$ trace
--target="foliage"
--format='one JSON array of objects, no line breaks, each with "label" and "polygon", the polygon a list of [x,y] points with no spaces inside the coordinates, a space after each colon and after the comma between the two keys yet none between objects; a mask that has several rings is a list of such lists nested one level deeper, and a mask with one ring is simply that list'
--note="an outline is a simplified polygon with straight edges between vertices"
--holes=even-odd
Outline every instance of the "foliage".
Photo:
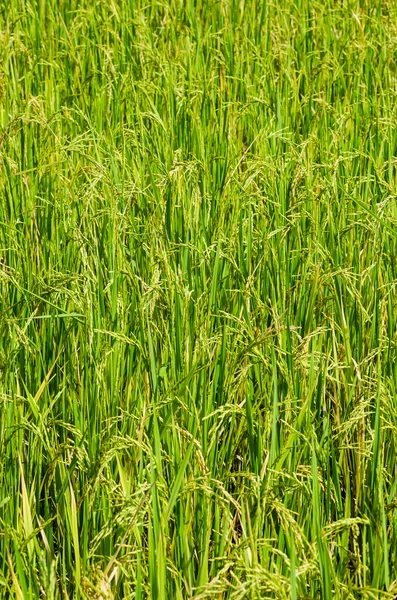
[{"label": "foliage", "polygon": [[2,598],[201,599],[395,598],[397,594],[397,401],[396,397],[397,115],[397,6],[386,0],[272,0],[170,0],[166,1],[6,0],[1,4],[0,207],[0,594]]}]

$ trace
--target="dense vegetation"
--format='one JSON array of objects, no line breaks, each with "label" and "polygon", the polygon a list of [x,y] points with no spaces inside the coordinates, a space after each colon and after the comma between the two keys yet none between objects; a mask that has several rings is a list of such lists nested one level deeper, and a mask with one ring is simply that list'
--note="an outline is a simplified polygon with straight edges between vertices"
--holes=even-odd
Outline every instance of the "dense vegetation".
[{"label": "dense vegetation", "polygon": [[0,431],[0,597],[18,599],[263,599],[397,598],[397,404],[396,389],[397,175],[397,4],[387,0],[171,0],[158,2],[137,0],[4,0],[0,7]]}]

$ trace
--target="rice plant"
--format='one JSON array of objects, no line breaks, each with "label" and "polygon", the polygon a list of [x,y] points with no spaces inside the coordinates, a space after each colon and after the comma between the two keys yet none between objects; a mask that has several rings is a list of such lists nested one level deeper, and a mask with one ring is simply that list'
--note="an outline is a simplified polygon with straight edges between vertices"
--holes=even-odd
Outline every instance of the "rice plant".
[{"label": "rice plant", "polygon": [[4,0],[0,5],[0,380],[0,597],[21,600],[100,599],[207,600],[397,599],[397,297],[397,5],[390,0],[147,0]]}]

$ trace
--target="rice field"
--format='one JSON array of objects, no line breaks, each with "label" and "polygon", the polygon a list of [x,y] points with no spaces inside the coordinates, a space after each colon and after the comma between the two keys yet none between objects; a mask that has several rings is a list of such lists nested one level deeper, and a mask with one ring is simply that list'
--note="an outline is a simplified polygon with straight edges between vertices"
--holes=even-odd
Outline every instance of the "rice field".
[{"label": "rice field", "polygon": [[0,13],[0,598],[22,600],[130,600],[397,599],[397,296],[397,4],[389,0],[19,0],[3,0]]}]

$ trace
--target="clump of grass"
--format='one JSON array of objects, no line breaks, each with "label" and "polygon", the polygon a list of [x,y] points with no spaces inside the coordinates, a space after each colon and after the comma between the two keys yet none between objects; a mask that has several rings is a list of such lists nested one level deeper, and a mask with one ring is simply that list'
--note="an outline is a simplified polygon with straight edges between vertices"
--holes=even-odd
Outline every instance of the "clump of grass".
[{"label": "clump of grass", "polygon": [[1,8],[0,142],[0,391],[1,395],[0,516],[0,596],[22,599],[204,598],[347,599],[395,598],[397,593],[396,352],[396,69],[397,11],[392,2],[347,2],[170,0],[166,3],[9,0]]}]

